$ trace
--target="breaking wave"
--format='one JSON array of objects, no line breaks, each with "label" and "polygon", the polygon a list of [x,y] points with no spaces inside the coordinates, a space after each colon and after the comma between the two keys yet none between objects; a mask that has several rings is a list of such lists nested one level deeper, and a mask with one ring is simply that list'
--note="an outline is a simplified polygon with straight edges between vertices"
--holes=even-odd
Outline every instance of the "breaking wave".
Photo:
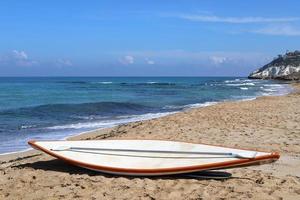
[{"label": "breaking wave", "polygon": [[112,126],[123,124],[137,121],[141,121],[155,118],[162,117],[167,115],[177,113],[175,112],[165,112],[163,113],[149,113],[141,115],[131,115],[125,116],[122,118],[111,120],[107,120],[91,122],[84,122],[68,124],[64,125],[60,125],[56,126],[48,127],[46,129],[54,130],[73,129],[86,129],[101,128],[105,128],[114,127]]}]

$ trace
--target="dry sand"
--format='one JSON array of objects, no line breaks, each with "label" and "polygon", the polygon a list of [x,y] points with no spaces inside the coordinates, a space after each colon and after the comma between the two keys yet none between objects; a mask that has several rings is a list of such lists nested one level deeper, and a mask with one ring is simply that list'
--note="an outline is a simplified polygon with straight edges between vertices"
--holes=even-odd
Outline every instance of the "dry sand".
[{"label": "dry sand", "polygon": [[269,151],[277,151],[281,153],[281,159],[273,164],[225,170],[233,174],[233,178],[224,180],[209,180],[176,176],[148,178],[120,177],[94,172],[69,165],[37,151],[8,155],[0,157],[0,199],[125,199],[247,199],[300,199],[300,84],[293,84],[297,91],[286,96],[270,97],[261,97],[252,101],[222,103],[207,107],[194,109],[156,119],[128,124],[109,129],[95,131],[71,138],[72,139],[96,139],[127,138],[168,139],[181,141],[214,144],[219,144],[231,147],[238,147]]}]

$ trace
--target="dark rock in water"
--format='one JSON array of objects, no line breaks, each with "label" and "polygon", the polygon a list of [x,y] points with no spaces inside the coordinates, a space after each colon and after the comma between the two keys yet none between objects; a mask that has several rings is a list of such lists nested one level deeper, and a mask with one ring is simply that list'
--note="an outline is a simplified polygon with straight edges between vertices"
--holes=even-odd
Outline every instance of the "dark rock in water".
[{"label": "dark rock in water", "polygon": [[292,52],[288,52],[284,55],[280,55],[272,61],[269,63],[260,68],[260,69],[256,70],[249,75],[248,78],[253,79],[270,79],[291,80],[300,80],[300,51],[296,51]]}]

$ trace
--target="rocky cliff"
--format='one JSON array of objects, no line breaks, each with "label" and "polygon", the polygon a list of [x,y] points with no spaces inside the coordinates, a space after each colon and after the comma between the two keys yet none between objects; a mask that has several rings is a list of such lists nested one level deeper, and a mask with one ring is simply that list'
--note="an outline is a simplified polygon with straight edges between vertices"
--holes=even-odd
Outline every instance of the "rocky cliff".
[{"label": "rocky cliff", "polygon": [[260,68],[260,69],[256,70],[249,75],[248,78],[255,79],[272,79],[293,80],[300,80],[300,51],[297,51],[293,52],[289,52],[284,55],[280,55],[272,61],[269,63]]}]

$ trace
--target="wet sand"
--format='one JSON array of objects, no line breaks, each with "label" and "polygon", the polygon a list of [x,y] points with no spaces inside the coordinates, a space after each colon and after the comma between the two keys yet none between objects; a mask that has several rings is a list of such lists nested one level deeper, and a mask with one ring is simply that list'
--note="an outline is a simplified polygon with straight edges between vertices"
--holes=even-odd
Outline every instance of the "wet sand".
[{"label": "wet sand", "polygon": [[265,151],[278,151],[281,155],[280,160],[273,164],[232,169],[222,171],[232,173],[232,179],[221,180],[190,178],[178,176],[143,178],[114,176],[91,171],[72,166],[34,150],[22,153],[0,156],[0,199],[112,199],[246,199],[300,199],[300,84],[294,84],[295,92],[284,96],[270,97],[260,97],[253,101],[233,102],[227,102],[207,107],[193,109],[160,118],[127,124],[108,129],[94,131],[70,138],[70,140],[87,139],[110,139],[123,138],[146,139],[163,139],[190,142],[195,142],[253,149]]}]

